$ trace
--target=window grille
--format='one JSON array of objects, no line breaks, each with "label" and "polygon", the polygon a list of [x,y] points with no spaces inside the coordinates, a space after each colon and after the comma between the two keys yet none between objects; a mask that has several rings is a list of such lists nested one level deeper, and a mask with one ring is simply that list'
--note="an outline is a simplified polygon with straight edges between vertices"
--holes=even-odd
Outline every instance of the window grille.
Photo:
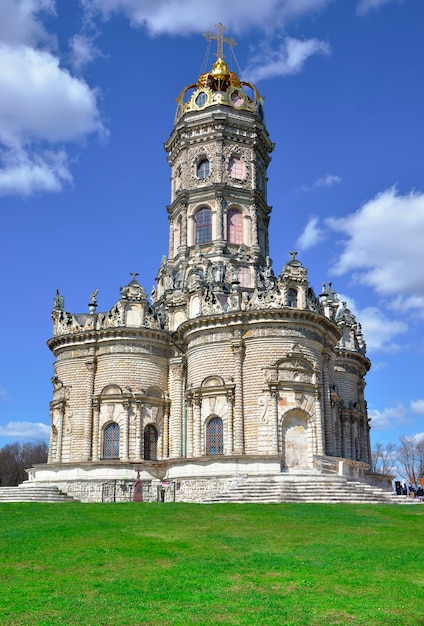
[{"label": "window grille", "polygon": [[155,426],[150,424],[145,427],[144,434],[144,460],[157,460],[157,452],[158,432]]},{"label": "window grille", "polygon": [[222,419],[218,417],[214,417],[208,422],[206,430],[206,454],[208,455],[223,454],[224,449],[223,442],[223,423]]},{"label": "window grille", "polygon": [[208,160],[207,159],[203,159],[198,163],[197,170],[197,174],[198,178],[202,180],[206,179],[209,175],[210,171],[210,165]]},{"label": "window grille", "polygon": [[288,291],[288,305],[291,307],[297,307],[297,290],[293,288],[289,288]]},{"label": "window grille", "polygon": [[120,429],[119,425],[115,423],[111,423],[104,429],[103,452],[103,458],[119,458]]},{"label": "window grille", "polygon": [[212,237],[211,210],[205,207],[200,209],[196,214],[195,218],[196,228],[196,244],[200,244],[205,243],[211,241]]}]

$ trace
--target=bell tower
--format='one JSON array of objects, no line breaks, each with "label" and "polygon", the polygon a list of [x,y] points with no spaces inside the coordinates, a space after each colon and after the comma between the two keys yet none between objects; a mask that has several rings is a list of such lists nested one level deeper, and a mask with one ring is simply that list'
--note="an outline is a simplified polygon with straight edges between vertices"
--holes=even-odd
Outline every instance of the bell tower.
[{"label": "bell tower", "polygon": [[267,170],[274,145],[270,140],[264,121],[263,99],[254,85],[242,80],[228,68],[223,51],[225,43],[234,48],[236,41],[224,37],[224,26],[217,24],[217,35],[205,33],[206,40],[217,39],[217,59],[210,71],[202,74],[196,82],[184,88],[177,99],[177,111],[173,130],[165,145],[171,170],[171,202],[168,207],[169,223],[169,256],[163,260],[157,281],[157,299],[163,299],[172,290],[190,290],[190,275],[195,275],[191,282],[193,286],[212,283],[228,293],[235,284],[250,292],[259,286],[261,274],[269,264],[268,226],[271,209],[267,203]]}]

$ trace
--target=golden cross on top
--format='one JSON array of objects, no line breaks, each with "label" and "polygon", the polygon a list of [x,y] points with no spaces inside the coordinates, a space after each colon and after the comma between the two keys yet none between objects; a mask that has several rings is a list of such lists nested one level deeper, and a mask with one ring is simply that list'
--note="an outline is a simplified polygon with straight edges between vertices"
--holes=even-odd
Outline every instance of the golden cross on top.
[{"label": "golden cross on top", "polygon": [[226,43],[233,49],[237,44],[234,38],[228,38],[224,37],[224,32],[227,28],[221,23],[219,23],[214,26],[217,30],[217,34],[215,35],[208,31],[203,34],[207,41],[216,40],[217,42],[217,50],[216,54],[217,58],[225,59],[225,56],[223,50],[223,44]]}]

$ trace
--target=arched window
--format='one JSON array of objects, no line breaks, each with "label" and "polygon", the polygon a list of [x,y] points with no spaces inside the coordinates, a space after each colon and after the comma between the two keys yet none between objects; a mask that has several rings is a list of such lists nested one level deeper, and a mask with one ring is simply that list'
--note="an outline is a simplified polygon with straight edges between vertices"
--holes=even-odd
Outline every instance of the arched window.
[{"label": "arched window", "polygon": [[223,422],[221,418],[217,417],[213,417],[208,423],[206,429],[206,454],[209,455],[223,454],[224,449],[223,442]]},{"label": "arched window", "polygon": [[240,180],[244,179],[244,166],[243,162],[241,158],[237,156],[232,156],[229,160],[229,173],[231,177]]},{"label": "arched window", "polygon": [[198,162],[197,167],[197,174],[198,178],[202,180],[206,179],[209,175],[210,171],[210,165],[208,159],[204,158]]},{"label": "arched window", "polygon": [[119,459],[120,428],[118,424],[114,423],[110,423],[104,430],[103,445],[103,458],[115,459]]},{"label": "arched window", "polygon": [[200,244],[208,242],[212,240],[212,236],[211,209],[205,207],[198,210],[195,216],[195,223],[196,227],[195,236],[195,243]]},{"label": "arched window", "polygon": [[289,288],[288,291],[288,305],[291,307],[297,307],[297,290],[293,288]]},{"label": "arched window", "polygon": [[228,211],[227,218],[227,239],[229,243],[239,244],[243,244],[243,217],[241,211],[235,208],[233,208]]},{"label": "arched window", "polygon": [[144,460],[157,460],[157,452],[158,432],[156,428],[153,424],[148,424],[144,430]]}]

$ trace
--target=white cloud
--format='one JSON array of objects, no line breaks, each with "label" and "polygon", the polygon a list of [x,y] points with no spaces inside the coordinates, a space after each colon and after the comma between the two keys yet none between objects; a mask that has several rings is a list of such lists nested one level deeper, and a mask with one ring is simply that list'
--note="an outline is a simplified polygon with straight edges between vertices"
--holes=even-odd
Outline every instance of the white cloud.
[{"label": "white cloud", "polygon": [[[59,60],[49,52],[22,45],[15,47],[5,44],[0,44],[0,142],[0,194],[14,194],[29,195],[38,191],[60,191],[63,182],[72,180],[67,165],[67,156],[62,143],[81,141],[91,133],[106,134],[97,109],[96,93],[81,79],[75,78],[59,66]],[[61,148],[53,148],[54,144],[61,144]]]},{"label": "white cloud", "polygon": [[94,43],[94,37],[83,34],[76,34],[70,39],[71,57],[71,61],[74,68],[79,70],[99,57],[103,56],[99,49],[98,49]]},{"label": "white cloud", "polygon": [[40,41],[46,41],[50,39],[39,18],[44,14],[54,14],[55,10],[55,0],[1,0],[0,5],[0,41],[13,45],[26,44],[34,44]]},{"label": "white cloud", "polygon": [[315,181],[313,186],[316,187],[322,187],[327,188],[331,187],[336,184],[338,184],[342,182],[342,180],[339,176],[335,175],[328,174],[323,177],[320,178]]},{"label": "white cloud", "polygon": [[391,353],[396,352],[402,347],[394,340],[397,336],[407,333],[408,329],[408,325],[403,321],[390,319],[382,310],[376,307],[366,307],[363,309],[358,309],[354,300],[348,296],[340,293],[338,296],[340,302],[346,302],[348,307],[355,316],[361,325],[368,352],[380,352]]},{"label": "white cloud", "polygon": [[131,22],[133,26],[146,28],[152,35],[169,34],[187,34],[209,29],[218,22],[224,23],[226,27],[234,33],[238,33],[253,28],[268,31],[280,27],[289,19],[316,11],[327,5],[330,0],[263,0],[259,2],[255,0],[217,0],[207,3],[202,3],[196,0],[131,0],[81,0],[86,11],[90,16],[100,14],[107,19],[114,13],[120,13],[126,16]]},{"label": "white cloud", "polygon": [[330,54],[330,48],[327,43],[316,39],[302,40],[286,37],[278,49],[273,49],[266,43],[261,46],[260,52],[255,55],[250,61],[245,73],[248,79],[253,82],[274,77],[295,74],[301,71],[306,60],[311,56],[315,54]]},{"label": "white cloud", "polygon": [[59,60],[47,52],[25,47],[14,48],[3,44],[0,48],[0,92],[3,96],[0,100],[0,141],[10,147],[20,146],[34,139],[55,142],[78,140],[93,132],[100,132],[103,128],[99,118],[96,102],[96,95],[83,80],[73,77],[65,70],[59,67]]},{"label": "white cloud", "polygon": [[412,412],[420,415],[424,415],[424,399],[418,399],[420,400],[413,401],[412,400],[410,404]]},{"label": "white cloud", "polygon": [[394,407],[388,408],[381,411],[376,409],[372,410],[368,410],[368,415],[371,419],[371,428],[379,430],[389,430],[408,423],[407,412],[406,408],[401,404]]},{"label": "white cloud", "polygon": [[304,229],[302,233],[299,237],[296,244],[298,249],[302,251],[309,249],[316,245],[320,242],[325,238],[325,231],[318,226],[318,221],[319,221],[317,217],[311,217]]},{"label": "white cloud", "polygon": [[384,5],[386,5],[393,0],[359,0],[357,7],[357,11],[358,15],[365,15],[369,12],[377,9]]},{"label": "white cloud", "polygon": [[248,79],[254,81],[279,76],[294,74],[301,71],[306,60],[314,54],[329,54],[330,50],[328,43],[316,39],[302,40],[286,37],[283,42],[276,50],[269,45],[269,34],[285,27],[290,19],[313,12],[325,7],[331,0],[263,0],[259,3],[255,0],[216,0],[212,3],[200,3],[196,0],[143,0],[82,0],[89,23],[93,24],[98,13],[107,20],[115,13],[120,13],[126,16],[134,27],[145,27],[151,35],[198,33],[212,28],[218,22],[222,22],[230,33],[235,34],[252,29],[267,34],[267,39],[259,51],[251,60],[245,72]]},{"label": "white cloud", "polygon": [[394,311],[401,312],[404,314],[407,312],[415,312],[422,316],[424,315],[424,296],[415,295],[409,296],[398,295],[389,302],[387,307]]},{"label": "white cloud", "polygon": [[24,150],[13,150],[0,154],[0,195],[18,194],[28,196],[40,192],[56,192],[61,190],[63,182],[72,182],[72,177],[67,165],[67,154],[63,151],[42,151],[31,156]]},{"label": "white cloud", "polygon": [[0,436],[21,439],[49,439],[50,431],[50,427],[43,423],[38,422],[34,423],[30,422],[10,422],[4,426],[0,426]]},{"label": "white cloud", "polygon": [[422,243],[422,234],[424,230],[424,193],[412,192],[404,196],[398,194],[394,187],[381,193],[363,205],[358,211],[343,218],[329,218],[325,223],[332,229],[345,235],[344,248],[333,269],[334,273],[338,275],[355,272],[354,277],[358,283],[371,287],[380,295],[399,298],[399,295],[413,297],[408,306],[420,304],[424,293],[424,274],[422,270],[424,263],[424,247]]},{"label": "white cloud", "polygon": [[8,395],[6,389],[2,387],[0,387],[0,400],[4,400],[7,399]]},{"label": "white cloud", "polygon": [[367,307],[359,311],[357,320],[361,323],[368,352],[397,352],[402,347],[394,339],[399,335],[405,334],[408,330],[408,327],[406,323],[400,320],[393,320],[388,318],[381,310],[376,307]]}]

